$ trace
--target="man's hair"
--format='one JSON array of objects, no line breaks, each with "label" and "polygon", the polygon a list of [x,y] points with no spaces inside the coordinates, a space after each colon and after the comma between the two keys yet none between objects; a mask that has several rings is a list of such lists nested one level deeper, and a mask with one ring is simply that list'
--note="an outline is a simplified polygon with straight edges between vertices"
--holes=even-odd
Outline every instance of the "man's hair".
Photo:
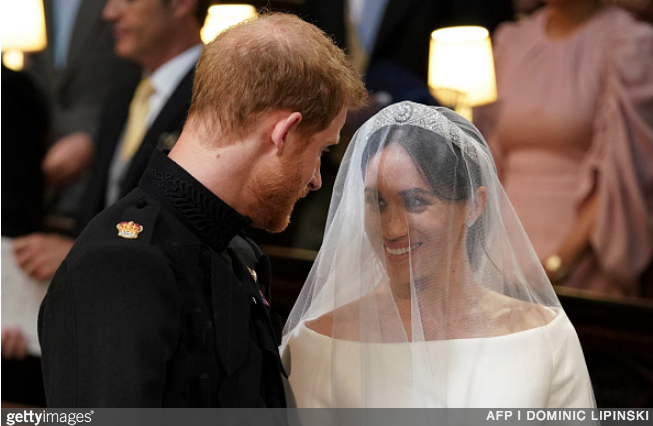
[{"label": "man's hair", "polygon": [[197,66],[188,121],[199,130],[199,136],[202,141],[212,143],[212,135],[217,133],[227,141],[243,137],[249,128],[268,112],[278,110],[299,111],[303,117],[296,129],[300,134],[309,136],[326,129],[344,107],[351,110],[359,108],[364,104],[367,94],[360,77],[343,52],[321,30],[294,15],[279,13],[267,13],[232,27],[220,34],[204,48]]}]

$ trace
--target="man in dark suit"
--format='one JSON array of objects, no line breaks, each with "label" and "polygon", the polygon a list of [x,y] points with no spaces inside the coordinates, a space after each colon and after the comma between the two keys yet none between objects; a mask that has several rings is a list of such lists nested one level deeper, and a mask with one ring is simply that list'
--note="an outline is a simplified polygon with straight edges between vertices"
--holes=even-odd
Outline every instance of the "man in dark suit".
[{"label": "man in dark suit", "polygon": [[433,31],[443,27],[459,25],[481,25],[492,31],[500,22],[512,19],[512,0],[384,0],[306,0],[302,16],[333,36],[339,46],[345,49],[357,65],[360,72],[365,75],[366,85],[370,92],[385,92],[391,96],[390,102],[409,100],[425,103],[434,102],[430,97],[427,82],[430,36]]},{"label": "man in dark suit", "polygon": [[[299,16],[316,25],[333,37],[337,45],[344,49],[362,76],[371,95],[364,110],[350,116],[345,126],[345,134],[353,134],[363,123],[387,104],[406,100],[433,105],[437,104],[427,85],[430,35],[433,31],[446,26],[461,25],[480,25],[492,30],[498,23],[512,18],[512,0],[305,0]],[[275,245],[289,245],[305,249],[318,250],[321,243],[331,196],[331,189],[336,176],[340,160],[337,151],[324,159],[324,190],[310,195],[298,203],[294,220],[287,232],[280,235],[254,235],[257,242]]]},{"label": "man in dark suit", "polygon": [[[202,48],[200,32],[211,0],[136,0],[129,2],[118,0],[107,0],[103,13],[104,19],[112,23],[116,55],[140,65],[144,71],[144,76],[153,87],[153,92],[147,100],[148,112],[141,117],[143,130],[132,145],[130,155],[123,155],[125,139],[128,132],[131,104],[135,97],[135,84],[126,87],[108,100],[103,109],[96,143],[97,151],[90,171],[89,182],[78,211],[76,236],[93,217],[120,197],[136,187],[153,151],[157,146],[172,147],[183,126],[190,103],[193,70]],[[51,279],[75,240],[71,237],[55,234],[35,233],[15,240],[14,247],[18,263],[27,274],[42,280]]]},{"label": "man in dark suit", "polygon": [[280,337],[269,318],[270,261],[242,231],[249,225],[276,233],[287,227],[295,201],[321,186],[320,155],[338,140],[348,109],[360,107],[366,96],[364,86],[341,50],[317,28],[290,14],[268,14],[225,31],[204,49],[197,66],[189,117],[177,142],[169,154],[156,150],[137,188],[97,216],[84,230],[55,276],[41,308],[39,323],[47,401],[51,407],[285,407],[278,348]]},{"label": "man in dark suit", "polygon": [[[111,93],[135,85],[139,78],[140,71],[137,65],[116,55],[113,50],[113,39],[109,23],[103,21],[101,16],[106,0],[44,0],[44,7],[48,45],[44,51],[30,55],[30,65],[27,70],[35,79],[47,96],[51,110],[51,122],[50,147],[44,160],[43,166],[47,183],[52,187],[61,188],[75,183],[87,170],[94,153],[94,142],[97,135],[101,108]],[[60,202],[57,214],[73,214],[83,186],[79,185],[69,191],[66,200]]]}]

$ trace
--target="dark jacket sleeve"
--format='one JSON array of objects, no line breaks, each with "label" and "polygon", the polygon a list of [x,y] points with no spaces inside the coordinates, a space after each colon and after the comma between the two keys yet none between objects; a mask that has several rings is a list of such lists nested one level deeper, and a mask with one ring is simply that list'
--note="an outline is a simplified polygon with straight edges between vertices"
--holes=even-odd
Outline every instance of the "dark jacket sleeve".
[{"label": "dark jacket sleeve", "polygon": [[39,336],[42,348],[44,380],[48,407],[161,407],[166,377],[166,366],[177,345],[179,333],[179,299],[174,277],[167,258],[155,248],[128,240],[106,243],[72,252],[56,274],[42,306],[39,318]]}]

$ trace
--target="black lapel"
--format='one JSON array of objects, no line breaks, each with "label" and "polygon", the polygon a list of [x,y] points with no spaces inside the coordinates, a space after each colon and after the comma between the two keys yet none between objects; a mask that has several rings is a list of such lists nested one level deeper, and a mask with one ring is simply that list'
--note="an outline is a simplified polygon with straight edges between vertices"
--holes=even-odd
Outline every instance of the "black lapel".
[{"label": "black lapel", "polygon": [[249,299],[225,258],[212,250],[211,255],[211,283],[217,282],[219,285],[212,285],[212,298],[215,322],[214,326],[216,350],[219,356],[227,376],[231,376],[246,360],[249,342],[250,312]]},{"label": "black lapel", "polygon": [[44,8],[44,13],[46,24],[46,33],[47,45],[44,51],[39,52],[35,52],[30,55],[34,57],[35,61],[28,70],[34,72],[37,79],[44,80],[41,82],[53,92],[56,92],[56,72],[54,62],[54,27],[53,29],[54,16],[52,0],[44,0],[43,4]]},{"label": "black lapel", "polygon": [[[125,195],[138,185],[138,183],[156,147],[167,143],[170,138],[176,141],[176,137],[180,134],[186,119],[190,105],[194,72],[194,66],[180,82],[148,130],[139,148],[135,154],[124,176],[120,193],[121,197]],[[168,150],[172,146],[166,146]]]},{"label": "black lapel", "polygon": [[[106,1],[98,0],[83,0],[79,5],[78,11],[71,34],[67,55],[66,64],[66,70],[76,70],[75,63],[86,59],[84,53],[91,49],[99,36],[99,33],[107,24],[102,21],[102,11]],[[63,81],[72,76],[67,73]]]},{"label": "black lapel", "polygon": [[[251,315],[258,343],[260,348],[269,352],[281,364],[278,348],[280,342],[277,338],[277,334],[271,321],[268,301],[263,293],[261,285],[269,284],[270,273],[269,266],[269,259],[263,254],[259,259],[260,262],[252,261],[251,268],[246,265],[249,263],[244,260],[242,250],[234,250],[231,246],[226,250],[232,260],[232,270],[238,279],[244,292],[246,292],[249,300],[255,301],[255,305],[250,308],[254,310]],[[255,280],[251,272],[256,270],[257,278]],[[254,253],[249,250],[253,256]]]},{"label": "black lapel", "polygon": [[[46,36],[48,45],[46,49],[54,51],[53,50],[55,33],[54,32],[53,24],[54,20],[54,8],[52,0],[44,0],[43,4],[44,8],[44,14],[46,22]],[[52,56],[52,62],[53,60],[53,54]]]},{"label": "black lapel", "polygon": [[115,95],[109,102],[105,103],[101,117],[100,126],[96,143],[96,153],[84,199],[84,203],[81,203],[78,220],[80,230],[97,214],[104,209],[109,172],[115,151],[119,143],[122,132],[127,120],[129,108],[134,90],[132,87]]},{"label": "black lapel", "polygon": [[420,4],[422,0],[388,0],[382,20],[379,26],[379,30],[375,42],[375,46],[373,50],[373,54],[377,50],[377,46],[384,46],[388,37],[392,37],[394,32],[398,29],[402,30],[406,23],[410,21],[411,14],[420,12],[416,9]]}]

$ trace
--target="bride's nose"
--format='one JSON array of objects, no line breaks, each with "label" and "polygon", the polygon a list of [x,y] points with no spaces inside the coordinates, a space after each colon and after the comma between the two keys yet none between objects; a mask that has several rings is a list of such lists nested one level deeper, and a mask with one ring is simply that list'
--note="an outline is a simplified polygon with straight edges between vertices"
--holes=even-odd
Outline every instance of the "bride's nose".
[{"label": "bride's nose", "polygon": [[382,214],[382,225],[384,238],[387,240],[394,240],[406,236],[408,231],[407,217],[405,213],[402,209],[390,208]]}]

